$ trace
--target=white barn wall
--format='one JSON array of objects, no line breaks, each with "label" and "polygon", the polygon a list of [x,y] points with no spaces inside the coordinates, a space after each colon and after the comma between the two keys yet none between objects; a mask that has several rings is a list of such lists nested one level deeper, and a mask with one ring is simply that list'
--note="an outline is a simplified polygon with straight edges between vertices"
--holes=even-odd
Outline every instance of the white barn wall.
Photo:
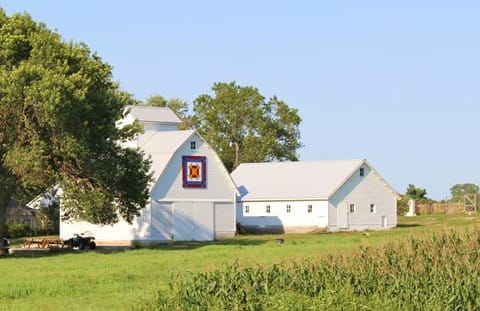
[{"label": "white barn wall", "polygon": [[[228,179],[228,172],[224,171],[223,165],[218,161],[215,153],[194,134],[191,139],[187,140],[185,144],[180,147],[171,160],[168,166],[164,171],[161,177],[162,182],[157,184],[152,190],[151,196],[155,199],[165,201],[187,201],[187,198],[193,198],[197,201],[202,200],[220,202],[233,202],[234,191],[232,183]],[[207,156],[207,188],[183,188],[182,171],[182,155]],[[190,150],[190,141],[196,140],[196,150]]]},{"label": "white barn wall", "polygon": [[176,131],[178,128],[177,124],[169,124],[165,123],[161,124],[157,123],[150,123],[144,122],[143,124],[145,133],[146,132],[149,131],[157,131],[155,132],[162,131]]},{"label": "white barn wall", "polygon": [[[143,126],[145,131],[176,131],[178,128],[178,123],[172,122],[156,121],[158,122],[146,121],[140,121]],[[135,118],[132,114],[128,114],[125,118],[121,120],[116,123],[119,128],[121,128],[127,125],[129,125],[133,124],[136,119]]]},{"label": "white barn wall", "polygon": [[214,240],[214,214],[213,203],[209,202],[174,202],[173,207],[174,212],[173,215],[173,236],[176,241],[189,241],[193,240],[202,241]]},{"label": "white barn wall", "polygon": [[[99,242],[119,243],[137,241],[167,241],[172,239],[179,240],[210,240],[235,236],[236,229],[236,216],[235,212],[236,188],[228,173],[217,155],[203,140],[195,131],[178,131],[178,126],[182,121],[168,108],[129,106],[130,112],[116,124],[120,127],[134,123],[137,117],[144,128],[145,132],[132,140],[122,143],[123,148],[142,148],[147,155],[151,155],[154,162],[152,167],[157,170],[155,175],[157,179],[152,183],[153,187],[150,191],[150,203],[147,208],[141,211],[141,215],[130,224],[121,221],[114,225],[100,226],[91,224],[87,222],[67,222],[61,221],[60,227],[61,237],[67,239],[78,233],[90,231]],[[182,159],[184,155],[206,156],[207,180],[206,188],[184,188],[182,176]],[[195,141],[196,147],[193,151],[190,146],[191,141]]]},{"label": "white barn wall", "polygon": [[[167,201],[173,203],[173,210],[175,211],[176,206],[189,202],[196,202],[197,207],[203,204],[209,204],[213,214],[211,215],[214,229],[214,238],[224,238],[233,237],[236,231],[235,212],[235,189],[230,179],[228,173],[214,151],[195,134],[191,138],[186,141],[177,151],[159,178],[163,181],[156,184],[151,193],[152,198],[159,202]],[[207,183],[206,188],[184,188],[182,176],[182,157],[187,155],[198,156],[206,156],[207,160]],[[190,147],[190,141],[195,141],[196,149],[192,150]],[[202,237],[208,236],[205,233]]]},{"label": "white barn wall", "polygon": [[150,239],[157,241],[170,241],[173,236],[173,202],[160,202],[152,200],[151,208],[150,221]]},{"label": "white barn wall", "polygon": [[215,226],[214,230],[215,234],[215,239],[220,239],[233,237],[235,235],[236,227],[236,218],[232,216],[232,212],[234,215],[235,206],[231,203],[214,203],[214,222]]},{"label": "white barn wall", "polygon": [[128,224],[126,221],[122,220],[115,224],[111,225],[97,225],[82,221],[78,222],[70,222],[60,221],[60,238],[65,240],[71,238],[76,234],[80,234],[86,231],[90,231],[98,243],[107,242],[111,244],[113,240],[117,244],[129,244],[133,241],[138,240],[150,240],[150,216],[151,210],[149,204],[146,208],[141,211],[141,215],[132,222],[132,224]]},{"label": "white barn wall", "polygon": [[[91,224],[87,222],[75,222],[71,223],[61,222],[61,238],[66,239],[74,236],[72,234],[90,231],[100,243],[128,244],[132,241],[168,241],[173,237],[177,240],[211,240],[215,238],[224,238],[233,237],[236,231],[235,212],[235,190],[228,174],[212,149],[195,134],[188,140],[176,152],[151,192],[151,197],[153,209],[149,206],[141,212],[141,216],[134,220],[132,225],[122,221],[114,225],[100,226]],[[182,171],[182,155],[207,156],[207,188],[183,188]],[[181,221],[190,223],[185,225],[196,230],[189,232],[179,226]],[[196,143],[196,150],[190,150],[190,143],[194,139]],[[165,227],[168,221],[164,217],[171,218],[173,225]]]},{"label": "white barn wall", "polygon": [[[333,231],[340,230],[384,229],[395,227],[397,222],[396,209],[396,196],[376,172],[370,169],[368,165],[364,164],[363,166],[365,174],[361,177],[358,169],[339,190],[331,197],[329,207],[329,230]],[[382,227],[382,216],[386,217],[388,222],[386,228]],[[341,217],[347,217],[348,223],[347,227],[341,225],[342,221]],[[349,213],[349,204],[355,204],[355,213]],[[370,213],[370,204],[375,204],[375,213]]]},{"label": "white barn wall", "polygon": [[[237,202],[237,221],[251,231],[281,232],[290,233],[311,232],[326,229],[328,222],[328,202],[323,200],[316,201],[255,201]],[[312,213],[308,213],[308,205],[312,205]],[[270,213],[266,212],[266,205],[270,205]],[[287,213],[287,205],[291,205],[291,212]],[[246,206],[249,206],[249,213],[245,212]]]}]

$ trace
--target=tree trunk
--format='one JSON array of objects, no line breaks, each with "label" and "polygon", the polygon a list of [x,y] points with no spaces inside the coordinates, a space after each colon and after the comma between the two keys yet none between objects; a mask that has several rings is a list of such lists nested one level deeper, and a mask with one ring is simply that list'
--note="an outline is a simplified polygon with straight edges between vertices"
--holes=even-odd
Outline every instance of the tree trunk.
[{"label": "tree trunk", "polygon": [[6,231],[6,215],[8,202],[9,200],[4,196],[0,196],[0,241],[1,239],[0,255],[1,257],[4,253],[3,242],[3,238],[5,237]]},{"label": "tree trunk", "polygon": [[235,148],[235,152],[234,165],[233,169],[236,169],[240,163],[239,162],[239,144],[236,142],[233,143],[233,144]]}]

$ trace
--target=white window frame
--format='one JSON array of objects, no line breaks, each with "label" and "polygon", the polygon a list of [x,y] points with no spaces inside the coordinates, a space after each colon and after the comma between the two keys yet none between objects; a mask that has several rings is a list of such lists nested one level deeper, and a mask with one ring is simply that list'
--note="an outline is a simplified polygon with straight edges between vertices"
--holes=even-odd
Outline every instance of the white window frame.
[{"label": "white window frame", "polygon": [[250,207],[251,206],[247,205],[245,207],[245,214],[251,213],[250,212]]},{"label": "white window frame", "polygon": [[287,204],[286,208],[286,212],[289,213],[291,213],[291,205],[289,204]]},{"label": "white window frame", "polygon": [[[376,205],[375,203],[371,203],[370,206],[370,213],[372,214],[376,214]],[[373,206],[373,211],[372,209]]]},{"label": "white window frame", "polygon": [[271,213],[271,206],[270,205],[266,205],[266,213],[269,214]]},{"label": "white window frame", "polygon": [[[354,214],[356,213],[356,207],[355,203],[349,203],[349,213]],[[353,210],[352,212],[352,208],[353,206]]]},{"label": "white window frame", "polygon": [[359,173],[360,177],[366,176],[365,175],[365,170],[362,166],[359,170]]},{"label": "white window frame", "polygon": [[308,204],[307,207],[307,213],[309,214],[313,212],[313,205],[312,204]]},{"label": "white window frame", "polygon": [[191,150],[196,150],[196,141],[192,140],[190,143],[190,146]]}]

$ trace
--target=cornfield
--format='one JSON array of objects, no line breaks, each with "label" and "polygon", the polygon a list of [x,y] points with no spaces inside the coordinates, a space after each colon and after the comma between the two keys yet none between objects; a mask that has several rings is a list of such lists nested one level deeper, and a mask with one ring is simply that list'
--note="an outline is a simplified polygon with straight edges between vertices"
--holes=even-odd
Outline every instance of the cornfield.
[{"label": "cornfield", "polygon": [[426,236],[411,238],[377,247],[363,247],[354,256],[337,255],[286,265],[274,265],[270,267],[255,267],[241,268],[234,264],[212,272],[195,274],[187,278],[172,277],[168,290],[158,290],[155,300],[143,302],[142,308],[160,310],[480,310],[480,229],[474,229],[460,233],[456,231],[441,232]]}]

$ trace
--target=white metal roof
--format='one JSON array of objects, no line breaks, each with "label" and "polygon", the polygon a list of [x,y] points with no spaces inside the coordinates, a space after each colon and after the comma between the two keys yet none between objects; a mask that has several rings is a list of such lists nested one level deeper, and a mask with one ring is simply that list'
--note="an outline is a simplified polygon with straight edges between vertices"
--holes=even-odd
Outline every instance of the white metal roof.
[{"label": "white metal roof", "polygon": [[357,159],[353,160],[337,160],[306,162],[281,162],[259,163],[248,163],[240,164],[232,173],[232,178],[238,187],[242,200],[275,200],[284,199],[297,200],[320,199],[327,199],[333,195],[362,164],[367,162],[362,159]]},{"label": "white metal roof", "polygon": [[139,106],[130,105],[125,108],[130,109],[130,114],[141,122],[150,122],[171,123],[179,124],[182,122],[179,118],[170,108],[166,107]]}]

